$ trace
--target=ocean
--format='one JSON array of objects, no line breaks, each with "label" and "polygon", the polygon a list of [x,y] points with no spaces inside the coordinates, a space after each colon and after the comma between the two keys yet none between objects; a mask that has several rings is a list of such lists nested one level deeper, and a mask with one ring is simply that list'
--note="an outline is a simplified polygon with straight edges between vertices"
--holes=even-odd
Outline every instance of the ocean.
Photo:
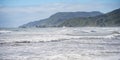
[{"label": "ocean", "polygon": [[0,31],[0,60],[120,60],[120,27],[70,27],[65,27],[63,28],[1,28]]}]

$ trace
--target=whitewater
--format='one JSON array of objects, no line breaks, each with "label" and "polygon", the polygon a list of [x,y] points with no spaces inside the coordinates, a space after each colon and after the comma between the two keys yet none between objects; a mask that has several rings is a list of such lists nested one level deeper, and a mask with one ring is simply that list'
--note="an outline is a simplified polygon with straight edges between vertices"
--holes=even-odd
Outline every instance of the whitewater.
[{"label": "whitewater", "polygon": [[0,28],[0,60],[120,60],[120,27],[66,27],[64,28]]}]

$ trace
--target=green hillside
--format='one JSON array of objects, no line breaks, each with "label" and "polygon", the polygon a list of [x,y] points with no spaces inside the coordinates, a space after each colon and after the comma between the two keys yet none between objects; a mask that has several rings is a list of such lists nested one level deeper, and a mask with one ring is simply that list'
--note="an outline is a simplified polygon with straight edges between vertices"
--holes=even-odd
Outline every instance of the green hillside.
[{"label": "green hillside", "polygon": [[111,27],[115,27],[120,26],[120,9],[117,9],[113,11],[106,14],[101,15],[93,17],[79,18],[74,18],[69,20],[65,20],[64,22],[59,25],[60,26],[74,27],[78,27],[89,26],[94,26],[92,27],[96,26],[105,27],[106,26]]}]

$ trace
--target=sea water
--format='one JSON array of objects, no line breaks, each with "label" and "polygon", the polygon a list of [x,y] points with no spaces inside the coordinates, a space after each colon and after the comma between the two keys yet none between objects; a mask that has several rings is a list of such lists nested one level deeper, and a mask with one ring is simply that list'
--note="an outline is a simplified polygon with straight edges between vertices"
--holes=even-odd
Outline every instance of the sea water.
[{"label": "sea water", "polygon": [[71,28],[65,27],[67,28],[1,28],[0,31],[0,60],[120,60],[120,27],[81,27]]}]

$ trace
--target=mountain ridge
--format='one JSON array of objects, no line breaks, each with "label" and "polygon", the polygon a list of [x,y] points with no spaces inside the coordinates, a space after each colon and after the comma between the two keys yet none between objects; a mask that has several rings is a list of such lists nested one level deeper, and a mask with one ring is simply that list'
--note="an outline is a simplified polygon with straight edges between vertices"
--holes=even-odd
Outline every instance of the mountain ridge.
[{"label": "mountain ridge", "polygon": [[64,20],[68,20],[73,18],[82,17],[91,17],[103,14],[104,13],[102,13],[98,11],[94,11],[90,12],[59,12],[52,15],[48,18],[41,20],[30,22],[21,26],[18,26],[23,28],[30,27],[54,27],[59,26],[59,24],[63,23]]},{"label": "mountain ridge", "polygon": [[[98,26],[96,27],[115,27],[120,26],[120,8],[118,9],[117,9],[105,14],[93,17],[83,18],[78,18],[70,19],[69,21],[65,21],[59,26],[64,26],[73,27],[86,26],[90,27],[90,26],[94,27]],[[77,22],[78,22],[78,23],[77,24]],[[75,24],[74,25],[74,23],[75,23]]]},{"label": "mountain ridge", "polygon": [[114,10],[105,14],[102,13],[98,11],[86,12],[59,12],[50,16],[50,17],[45,19],[32,22],[29,23],[21,26],[19,26],[23,28],[30,27],[60,27],[64,26],[69,27],[108,27],[106,26],[111,27],[113,27],[120,26],[120,8],[115,10]]}]

